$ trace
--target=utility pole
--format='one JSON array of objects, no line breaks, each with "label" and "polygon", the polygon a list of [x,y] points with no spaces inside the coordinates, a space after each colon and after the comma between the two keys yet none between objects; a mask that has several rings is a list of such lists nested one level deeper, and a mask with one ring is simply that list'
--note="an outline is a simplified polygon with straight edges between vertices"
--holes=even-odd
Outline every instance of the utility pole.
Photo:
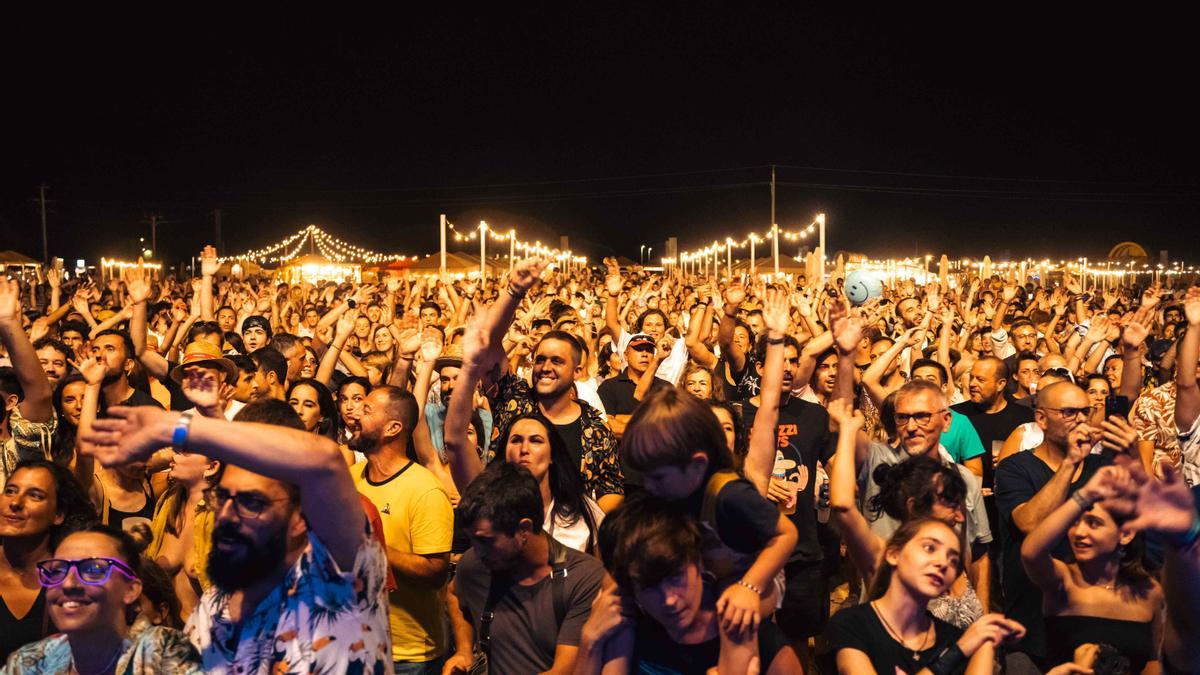
[{"label": "utility pole", "polygon": [[39,198],[41,222],[43,250],[43,261],[45,265],[49,266],[50,262],[48,251],[48,238],[45,191],[50,187],[43,182],[39,187]]},{"label": "utility pole", "polygon": [[217,251],[218,255],[222,255],[222,236],[221,229],[222,225],[221,221],[222,217],[222,209],[214,209],[212,213],[214,218],[215,239],[214,244]]},{"label": "utility pole", "polygon": [[778,229],[776,225],[776,167],[772,164],[771,169],[770,196],[771,196],[770,213],[770,225],[772,229],[773,240],[774,273],[778,276],[779,270],[778,239]]},{"label": "utility pole", "polygon": [[150,221],[152,233],[151,250],[152,256],[157,253],[158,250],[156,242],[157,214],[150,214]]}]

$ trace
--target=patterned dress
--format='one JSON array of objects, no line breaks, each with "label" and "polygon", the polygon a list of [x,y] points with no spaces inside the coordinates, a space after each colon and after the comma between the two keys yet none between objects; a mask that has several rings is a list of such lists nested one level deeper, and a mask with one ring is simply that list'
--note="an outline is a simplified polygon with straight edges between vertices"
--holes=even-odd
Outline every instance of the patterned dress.
[{"label": "patterned dress", "polygon": [[[126,639],[122,654],[117,662],[115,672],[124,675],[157,675],[163,673],[186,675],[201,673],[199,656],[184,634],[177,630],[160,626],[150,626]],[[27,645],[11,654],[0,675],[70,675],[74,673],[71,648],[67,635],[58,634]]]},{"label": "patterned dress", "polygon": [[364,518],[364,537],[350,572],[341,571],[323,543],[309,532],[309,546],[288,572],[281,584],[257,606],[253,613],[236,624],[228,616],[229,595],[214,587],[205,593],[186,627],[188,636],[200,653],[205,673],[241,675],[273,675],[323,673],[384,675],[392,670],[387,598],[385,588],[387,569],[385,551],[370,534]]}]

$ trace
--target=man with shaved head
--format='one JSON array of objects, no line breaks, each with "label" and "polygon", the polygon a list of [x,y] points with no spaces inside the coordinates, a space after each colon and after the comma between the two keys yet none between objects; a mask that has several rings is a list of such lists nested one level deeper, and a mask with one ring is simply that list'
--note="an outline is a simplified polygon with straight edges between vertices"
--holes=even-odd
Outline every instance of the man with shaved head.
[{"label": "man with shaved head", "polygon": [[[1002,551],[1003,613],[1027,627],[1026,637],[1011,650],[1008,672],[1029,672],[1030,662],[1043,658],[1046,652],[1041,593],[1025,574],[1020,557],[1020,547],[1026,535],[1086,482],[1097,469],[1112,462],[1114,451],[1127,452],[1136,447],[1137,434],[1125,419],[1115,417],[1105,421],[1099,429],[1086,424],[1091,406],[1086,392],[1072,382],[1059,382],[1048,386],[1036,394],[1035,421],[1043,433],[1042,443],[1032,450],[1013,454],[1000,463],[995,472],[995,493],[999,516],[997,530]],[[1059,560],[1069,560],[1070,548],[1064,537],[1053,552]],[[1103,441],[1103,452],[1092,454],[1098,441]]]}]

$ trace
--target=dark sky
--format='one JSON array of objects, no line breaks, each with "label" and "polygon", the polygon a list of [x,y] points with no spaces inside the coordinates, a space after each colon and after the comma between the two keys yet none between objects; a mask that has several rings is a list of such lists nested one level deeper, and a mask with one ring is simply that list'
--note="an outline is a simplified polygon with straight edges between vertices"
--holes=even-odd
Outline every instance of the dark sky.
[{"label": "dark sky", "polygon": [[651,7],[611,4],[604,10],[525,8],[454,16],[358,16],[343,19],[228,16],[216,24],[191,17],[154,27],[88,25],[72,32],[37,21],[13,21],[3,47],[6,132],[0,164],[0,245],[40,257],[36,185],[49,183],[51,252],[68,258],[132,254],[146,214],[161,213],[160,250],[183,259],[211,238],[211,210],[223,209],[227,253],[272,242],[312,221],[352,242],[391,252],[427,252],[435,249],[438,212],[465,226],[482,218],[544,240],[562,233],[593,257],[613,251],[637,258],[638,246],[676,233],[686,247],[768,226],[768,164],[779,164],[778,221],[787,227],[805,224],[820,210],[828,212],[830,248],[889,254],[1100,256],[1114,243],[1128,238],[1192,261],[1200,258],[1194,41],[1182,16],[1051,16],[1004,6],[1009,16],[972,13],[822,15],[794,8],[683,3]]}]

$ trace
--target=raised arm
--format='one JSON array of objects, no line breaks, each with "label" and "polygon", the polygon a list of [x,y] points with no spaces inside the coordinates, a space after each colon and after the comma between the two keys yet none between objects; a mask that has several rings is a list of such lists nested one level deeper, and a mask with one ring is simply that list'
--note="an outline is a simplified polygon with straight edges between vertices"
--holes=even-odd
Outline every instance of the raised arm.
[{"label": "raised arm", "polygon": [[858,471],[856,460],[857,435],[865,423],[862,414],[855,412],[848,401],[839,400],[830,402],[828,409],[830,415],[839,425],[837,448],[830,467],[830,507],[834,522],[846,543],[848,556],[865,578],[871,578],[878,565],[884,542],[870,530],[869,524],[859,509],[856,498],[856,478]]},{"label": "raised arm", "polygon": [[744,472],[747,479],[754,483],[760,494],[767,495],[776,455],[778,418],[783,381],[785,337],[789,326],[789,305],[787,292],[770,289],[766,293],[763,315],[766,332],[767,347],[760,388],[760,403],[751,432],[749,447],[744,466]]},{"label": "raised arm", "polygon": [[[240,422],[197,416],[192,419],[183,446],[213,459],[243,467],[247,470],[297,485],[300,490],[301,508],[310,529],[327,547],[335,562],[343,569],[350,569],[364,538],[363,515],[358,495],[337,444],[331,440],[311,433],[275,425]],[[110,418],[95,421],[91,432],[83,437],[93,455],[105,466],[115,466],[150,457],[156,449],[171,445],[181,414],[150,407],[120,407],[109,409]]]},{"label": "raised arm", "polygon": [[209,245],[204,247],[201,254],[201,267],[202,277],[200,287],[200,315],[202,320],[211,322],[215,318],[213,303],[213,285],[214,277],[219,269],[219,264],[216,250],[213,246]]},{"label": "raised arm", "polygon": [[357,309],[347,311],[343,309],[339,314],[335,336],[323,355],[314,378],[328,386],[332,380],[332,376],[349,336],[353,331],[354,323],[357,317]]},{"label": "raised arm", "polygon": [[608,271],[605,282],[608,297],[606,301],[604,314],[605,324],[611,335],[615,345],[619,342],[622,328],[620,315],[619,298],[623,285],[623,281],[619,266],[614,259],[606,258],[605,263]]},{"label": "raised arm", "polygon": [[52,391],[49,381],[33,346],[23,328],[22,317],[21,289],[18,281],[0,278],[0,341],[6,349],[18,380],[25,395],[18,406],[22,417],[32,422],[47,422],[53,418]]},{"label": "raised arm", "polygon": [[1114,488],[1123,490],[1122,485],[1132,483],[1128,470],[1115,466],[1107,466],[1098,470],[1082,488],[1056,508],[1027,535],[1020,548],[1022,563],[1029,577],[1044,593],[1057,593],[1061,586],[1066,566],[1055,561],[1052,552],[1073,524],[1096,503],[1117,493]]},{"label": "raised arm", "polygon": [[1188,431],[1200,414],[1200,388],[1198,388],[1196,374],[1200,360],[1200,287],[1193,287],[1188,290],[1183,303],[1188,326],[1180,345],[1176,362],[1176,372],[1177,394],[1175,410],[1175,422],[1178,430]]},{"label": "raised arm", "polygon": [[714,368],[717,362],[717,358],[708,348],[705,343],[711,330],[712,306],[708,301],[707,296],[702,295],[702,301],[696,305],[693,309],[685,338],[685,344],[688,349],[690,357],[705,368]]},{"label": "raised arm", "polygon": [[1118,394],[1126,397],[1132,403],[1140,394],[1143,380],[1142,357],[1142,346],[1149,335],[1152,318],[1152,307],[1142,307],[1135,313],[1123,317],[1120,344],[1123,366]]},{"label": "raised arm", "polygon": [[146,281],[144,268],[140,267],[128,268],[125,273],[128,298],[131,302],[132,312],[129,325],[130,335],[138,361],[157,379],[165,379],[169,373],[169,364],[161,354],[146,349],[147,330],[147,300],[150,294],[150,287]]},{"label": "raised arm", "polygon": [[736,324],[736,315],[738,307],[745,300],[746,292],[741,283],[732,279],[723,294],[724,299],[723,310],[718,331],[718,343],[730,366],[732,371],[740,372],[745,369],[748,356],[747,350],[753,348],[752,344],[744,350],[733,343],[733,335]]},{"label": "raised arm", "polygon": [[874,360],[864,372],[862,376],[862,382],[871,400],[877,407],[882,405],[885,398],[892,392],[885,387],[882,379],[884,374],[897,359],[905,349],[916,344],[916,335],[920,329],[915,327],[907,330],[881,355]]},{"label": "raised arm", "polygon": [[[1018,505],[1012,509],[1012,520],[1020,531],[1027,534],[1031,532],[1068,498],[1070,486],[1076,469],[1090,452],[1092,445],[1091,436],[1092,430],[1085,424],[1080,424],[1068,435],[1068,450],[1059,468],[1048,482],[1028,501]],[[997,492],[1001,489],[997,484]]]}]

